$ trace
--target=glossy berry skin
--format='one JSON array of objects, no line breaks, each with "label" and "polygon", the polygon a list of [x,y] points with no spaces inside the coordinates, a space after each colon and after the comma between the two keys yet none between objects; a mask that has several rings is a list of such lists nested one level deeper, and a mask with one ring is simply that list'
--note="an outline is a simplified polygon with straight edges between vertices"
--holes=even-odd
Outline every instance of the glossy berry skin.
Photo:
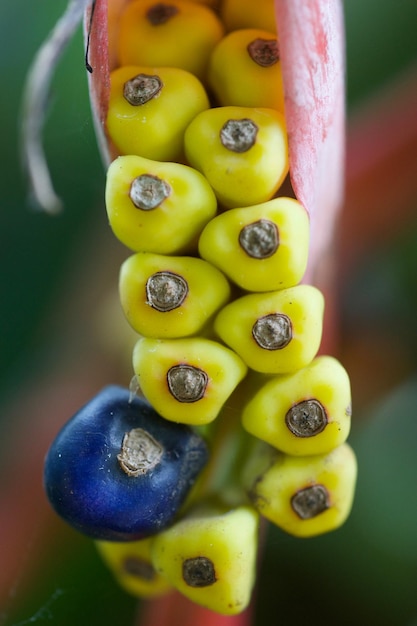
[{"label": "glossy berry skin", "polygon": [[[185,130],[196,115],[209,107],[208,97],[202,83],[192,74],[182,69],[169,67],[123,66],[113,71],[110,76],[111,86],[107,119],[107,130],[112,141],[120,154],[141,156],[147,159],[161,161],[181,161],[183,157],[183,142]],[[140,86],[149,81],[148,95],[140,99]],[[126,85],[132,85],[132,94],[126,98],[125,93]],[[135,104],[135,94],[139,99]]]},{"label": "glossy berry skin", "polygon": [[133,367],[144,395],[166,420],[197,426],[202,426],[211,422],[217,417],[221,409],[237,386],[247,374],[247,368],[239,356],[218,342],[199,337],[176,339],[157,339],[144,337],[138,340],[133,353]]},{"label": "glossy berry skin", "polygon": [[211,56],[208,78],[209,83],[221,106],[235,105],[235,106],[272,108],[284,113],[284,92],[278,44],[276,34],[265,30],[251,28],[238,30],[231,32],[218,43]]},{"label": "glossy berry skin", "polygon": [[254,0],[224,0],[221,4],[220,11],[221,17],[226,27],[227,31],[232,31],[247,28],[259,28],[268,30],[272,32],[276,32],[276,17],[274,7],[274,0],[259,0],[255,3]]},{"label": "glossy berry skin", "polygon": [[[118,239],[132,250],[170,255],[171,254],[195,251],[196,241],[203,228],[216,214],[217,202],[213,191],[206,179],[197,171],[183,164],[154,161],[134,155],[125,155],[114,160],[108,169],[106,189],[106,207],[111,228]],[[136,181],[145,177],[158,180],[168,189],[168,194],[150,210],[143,210],[143,206],[135,205],[131,191]]]},{"label": "glossy berry skin", "polygon": [[[207,223],[199,239],[199,251],[202,258],[219,268],[223,273],[244,290],[258,292],[265,292],[283,289],[294,286],[300,282],[307,266],[310,228],[308,215],[301,203],[291,198],[279,197],[261,204],[228,210],[218,215]],[[248,245],[242,243],[242,237],[253,228],[247,240]]]},{"label": "glossy berry skin", "polygon": [[[237,299],[224,307],[215,318],[214,327],[221,340],[239,355],[249,368],[265,374],[282,374],[291,373],[305,367],[313,360],[320,346],[324,305],[324,298],[320,291],[312,286],[303,284],[280,291],[247,295]],[[264,324],[265,333],[262,342],[258,333],[259,325],[262,329]],[[277,316],[276,335],[274,329],[275,320],[273,318],[269,327],[270,316]],[[280,323],[283,324],[281,333]]]},{"label": "glossy berry skin", "polygon": [[[129,391],[116,386],[109,386],[104,389],[77,413],[62,429],[51,446],[46,458],[44,474],[45,488],[49,499],[56,512],[77,530],[96,539],[115,541],[139,540],[158,532],[171,524],[200,471],[207,461],[208,451],[204,440],[188,427],[164,421],[144,399],[134,398],[129,404]],[[139,453],[145,463],[138,475],[124,470],[118,458],[124,438],[133,429],[141,429],[152,443],[151,448],[145,446]],[[150,466],[145,465],[152,456],[155,462]],[[155,455],[155,447],[160,454]]]},{"label": "glossy berry skin", "polygon": [[343,524],[349,515],[352,505],[357,473],[357,464],[355,454],[349,445],[345,443],[326,454],[310,456],[295,456],[263,451],[261,461],[266,469],[252,476],[252,486],[249,491],[252,502],[261,515],[291,535],[299,537],[311,537],[335,530]]},{"label": "glossy berry skin", "polygon": [[289,164],[287,136],[285,120],[282,114],[273,109],[236,106],[226,106],[201,111],[189,124],[184,133],[184,144],[186,157],[190,165],[204,175],[212,187],[220,203],[226,208],[244,207],[268,201],[272,198],[279,188],[288,172]]},{"label": "glossy berry skin", "polygon": [[[210,264],[198,258],[186,257],[173,257],[148,253],[138,253],[128,258],[123,264],[120,273],[119,287],[121,304],[128,321],[137,332],[146,337],[172,338],[191,335],[200,331],[204,325],[217,310],[228,301],[230,294],[230,287],[222,273]],[[148,288],[160,280],[162,284],[153,291]],[[181,281],[183,291],[177,292],[178,281]]]},{"label": "glossy berry skin", "polygon": [[249,603],[252,589],[255,580],[259,517],[256,511],[250,506],[241,506],[224,513],[216,512],[193,511],[191,515],[181,520],[166,531],[158,535],[152,542],[152,560],[156,571],[165,578],[181,593],[193,602],[220,614],[233,615],[241,612]]},{"label": "glossy berry skin", "polygon": [[307,367],[289,375],[269,378],[250,399],[242,413],[242,422],[245,429],[250,433],[289,455],[304,456],[327,453],[343,443],[348,438],[351,422],[351,397],[349,377],[346,371],[337,360],[329,356],[318,356]]},{"label": "glossy berry skin", "polygon": [[139,65],[181,68],[197,76],[202,81],[205,77],[210,53],[223,35],[224,27],[214,12],[208,8],[194,3],[180,0],[172,0],[166,5],[155,0],[141,0],[128,3],[121,16],[118,49],[119,65]]}]

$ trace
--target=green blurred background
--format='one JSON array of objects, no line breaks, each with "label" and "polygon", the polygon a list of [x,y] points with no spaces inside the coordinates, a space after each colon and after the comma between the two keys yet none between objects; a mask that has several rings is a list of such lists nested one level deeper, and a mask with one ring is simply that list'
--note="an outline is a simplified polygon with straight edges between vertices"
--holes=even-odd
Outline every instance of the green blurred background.
[{"label": "green blurred background", "polygon": [[[60,63],[54,83],[45,139],[55,185],[67,208],[63,214],[52,219],[36,212],[29,205],[19,161],[19,112],[25,74],[37,49],[67,4],[62,0],[3,0],[0,6],[0,64],[2,95],[0,100],[1,158],[0,255],[1,263],[0,358],[0,488],[13,484],[14,468],[25,464],[24,452],[29,444],[36,448],[36,429],[30,410],[21,415],[14,407],[17,401],[30,408],[31,395],[55,369],[69,367],[73,377],[77,358],[87,358],[96,343],[82,327],[88,313],[99,306],[108,284],[115,284],[121,252],[107,227],[103,201],[104,173],[96,148],[88,101],[80,31]],[[378,326],[382,335],[398,336],[398,362],[391,362],[383,393],[371,394],[355,405],[352,443],[359,457],[360,473],[356,503],[351,517],[341,531],[314,540],[295,540],[276,530],[270,530],[257,599],[257,623],[261,626],[342,625],[417,626],[417,397],[415,312],[417,308],[417,219],[413,219],[387,248],[370,250],[341,289],[344,325],[349,333],[356,323],[362,328]],[[17,626],[28,624],[131,626],[137,611],[137,602],[117,589],[89,542],[50,517],[50,538],[40,533],[28,518],[18,570],[11,569],[0,607],[0,624]],[[412,0],[345,0],[349,112],[417,60],[417,3]],[[34,484],[42,483],[39,467],[20,484],[16,498],[26,499]],[[100,264],[100,275],[90,288],[85,284],[94,267],[94,256],[115,259],[108,270]],[[17,520],[1,529],[0,568],[8,541],[7,533]],[[375,347],[381,360],[385,358],[383,341]],[[92,377],[104,379],[106,368]],[[114,374],[126,383],[125,371]]]}]

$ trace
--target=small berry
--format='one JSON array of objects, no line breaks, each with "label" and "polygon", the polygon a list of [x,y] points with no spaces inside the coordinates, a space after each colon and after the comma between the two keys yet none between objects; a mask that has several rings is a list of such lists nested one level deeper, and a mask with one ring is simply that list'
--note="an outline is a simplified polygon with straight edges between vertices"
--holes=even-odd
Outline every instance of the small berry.
[{"label": "small berry", "polygon": [[292,287],[299,283],[305,271],[308,257],[309,229],[309,218],[303,206],[292,198],[279,197],[262,204],[229,210],[219,215],[208,223],[201,234],[199,242],[199,251],[202,257],[217,267],[239,286],[247,291],[264,292]]},{"label": "small berry", "polygon": [[172,523],[200,471],[206,463],[208,454],[205,442],[189,428],[163,420],[148,403],[139,398],[129,399],[129,391],[114,385],[104,389],[75,415],[62,429],[49,449],[45,464],[44,479],[47,495],[56,512],[79,531],[94,538],[115,541],[138,540],[158,532]]},{"label": "small berry", "polygon": [[288,157],[287,136],[284,117],[277,111],[271,109],[230,106],[210,109],[197,115],[187,128],[184,138],[186,156],[191,166],[202,172],[210,183],[220,203],[229,208],[248,206],[270,200],[282,183],[288,171],[289,164]]},{"label": "small berry", "polygon": [[157,536],[152,546],[152,559],[156,570],[184,595],[194,602],[220,614],[233,615],[241,612],[249,603],[255,578],[255,572],[258,537],[258,515],[252,508],[243,506],[222,514],[197,513],[180,521],[167,531]]},{"label": "small berry", "polygon": [[275,33],[257,29],[244,29],[231,32],[219,42],[213,51],[210,60],[208,80],[221,106],[231,105],[249,107],[263,107],[275,109],[284,114],[284,93],[278,41]]},{"label": "small berry", "polygon": [[208,424],[215,419],[226,401],[246,374],[247,368],[239,356],[219,343],[203,338],[196,337],[182,339],[162,340],[146,338],[140,339],[134,348],[133,364],[141,389],[148,400],[165,419],[194,425]]},{"label": "small berry", "polygon": [[209,184],[200,172],[181,164],[155,161],[132,155],[118,157],[111,165],[107,172],[106,195],[106,207],[111,228],[118,239],[132,250],[139,252],[152,252],[162,254],[173,254],[191,251],[197,247],[197,239],[203,228],[216,214],[217,200]]},{"label": "small berry", "polygon": [[224,275],[210,264],[198,258],[186,257],[171,257],[146,253],[137,253],[126,260],[121,268],[119,286],[121,303],[127,319],[136,331],[145,337],[174,338],[195,334],[200,331],[217,310],[227,302],[230,296],[230,287]]},{"label": "small berry", "polygon": [[242,417],[243,426],[250,433],[288,454],[305,456],[330,452],[345,441],[350,431],[351,405],[350,382],[346,371],[336,359],[328,356],[319,356],[306,367],[290,375],[275,377],[265,382],[253,396],[244,409]]},{"label": "small berry", "polygon": [[181,0],[166,0],[162,3],[155,0],[140,0],[128,3],[121,16],[118,49],[118,56],[121,65],[137,65],[181,68],[195,75],[201,80],[205,79],[210,53],[224,33],[224,28],[220,20],[210,8],[194,3]]},{"label": "small berry", "polygon": [[273,374],[281,374],[293,372],[308,365],[316,355],[321,342],[324,299],[320,291],[310,285],[300,285],[284,290],[266,293],[245,295],[225,306],[218,314],[214,322],[214,328],[221,339],[242,358],[248,367],[258,372]]},{"label": "small berry", "polygon": [[124,66],[113,71],[110,76],[111,86],[107,119],[107,129],[112,141],[121,154],[142,156],[148,159],[163,161],[178,161],[182,159],[184,133],[188,125],[197,114],[208,108],[209,102],[203,86],[195,76],[179,68],[138,66]]},{"label": "small berry", "polygon": [[343,444],[327,454],[302,457],[289,456],[276,452],[262,453],[264,462],[267,466],[266,470],[252,477],[252,485],[249,495],[254,505],[261,514],[283,530],[295,536],[309,537],[332,531],[342,525],[350,513],[356,480],[357,466],[355,455],[347,444]]}]

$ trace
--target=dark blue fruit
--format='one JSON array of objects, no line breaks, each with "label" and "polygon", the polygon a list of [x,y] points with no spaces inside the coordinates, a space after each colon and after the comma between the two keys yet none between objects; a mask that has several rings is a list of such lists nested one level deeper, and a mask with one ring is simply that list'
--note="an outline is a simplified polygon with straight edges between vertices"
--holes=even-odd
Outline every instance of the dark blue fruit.
[{"label": "dark blue fruit", "polygon": [[135,398],[129,403],[129,391],[114,385],[104,389],[75,415],[62,429],[53,443],[46,457],[44,477],[46,492],[55,511],[76,529],[94,538],[118,541],[137,540],[156,533],[171,524],[195,480],[208,459],[208,451],[204,440],[187,426],[166,421],[144,400]]}]

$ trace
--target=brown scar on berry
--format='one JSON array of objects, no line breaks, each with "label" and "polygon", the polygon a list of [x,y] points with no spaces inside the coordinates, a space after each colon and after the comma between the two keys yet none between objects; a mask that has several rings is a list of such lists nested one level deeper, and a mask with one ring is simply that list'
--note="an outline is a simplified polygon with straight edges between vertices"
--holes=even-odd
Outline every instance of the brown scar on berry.
[{"label": "brown scar on berry", "polygon": [[249,55],[253,61],[262,67],[269,67],[277,63],[280,59],[278,43],[276,39],[267,40],[262,38],[258,38],[249,43],[247,47]]},{"label": "brown scar on berry", "polygon": [[150,582],[156,578],[156,572],[151,563],[148,562],[135,556],[129,556],[125,558],[122,566],[123,572],[134,577]]},{"label": "brown scar on berry", "polygon": [[208,375],[204,370],[188,364],[179,364],[170,368],[167,373],[167,380],[169,391],[175,399],[182,403],[193,403],[203,398],[205,394],[208,383]]},{"label": "brown scar on berry", "polygon": [[148,9],[146,13],[146,17],[152,26],[157,26],[165,23],[177,14],[179,13],[179,9],[175,5],[171,5],[162,3],[157,3]]},{"label": "brown scar on berry", "polygon": [[214,564],[209,558],[202,556],[187,559],[183,562],[182,569],[182,576],[187,585],[191,587],[198,588],[210,586],[216,582],[217,580]]},{"label": "brown scar on berry", "polygon": [[163,87],[163,83],[159,76],[155,75],[150,75],[141,73],[132,78],[124,83],[123,90],[123,96],[130,105],[135,106],[142,106],[159,95]]},{"label": "brown scar on berry", "polygon": [[121,452],[116,456],[122,469],[128,476],[135,477],[146,474],[157,466],[160,462],[164,452],[164,448],[148,432],[141,428],[135,428],[124,434],[121,448]]}]

